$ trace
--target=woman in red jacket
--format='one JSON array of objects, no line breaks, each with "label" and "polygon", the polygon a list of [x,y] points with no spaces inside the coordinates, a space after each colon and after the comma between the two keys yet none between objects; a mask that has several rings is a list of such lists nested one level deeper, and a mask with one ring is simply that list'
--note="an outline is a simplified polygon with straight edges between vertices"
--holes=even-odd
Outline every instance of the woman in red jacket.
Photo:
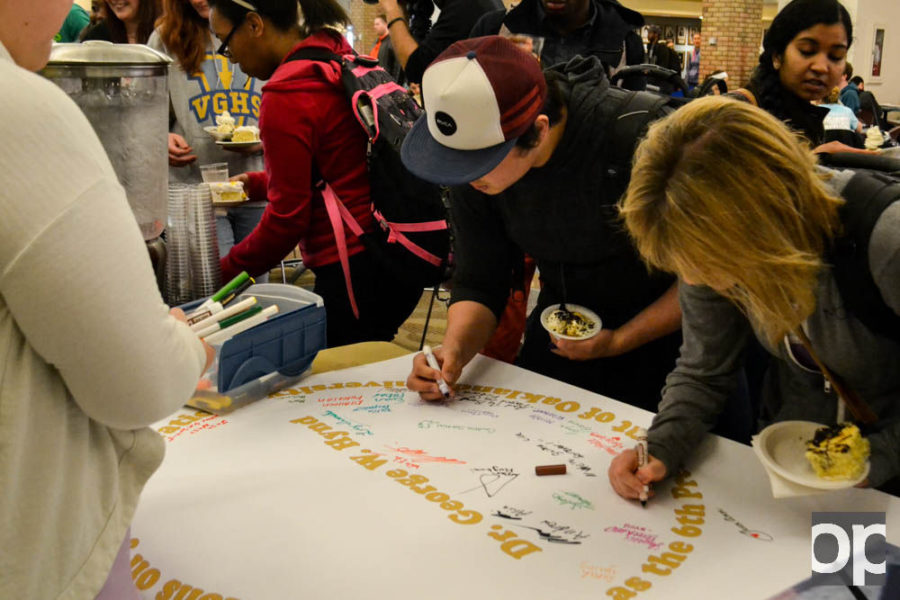
[{"label": "woman in red jacket", "polygon": [[359,239],[343,224],[350,270],[346,277],[339,260],[338,244],[317,182],[324,180],[366,232],[377,227],[371,212],[366,157],[367,139],[353,116],[341,84],[339,64],[285,59],[301,48],[320,48],[340,55],[354,52],[335,27],[349,23],[349,17],[335,0],[300,0],[299,4],[290,0],[209,0],[211,29],[223,43],[218,51],[237,63],[248,76],[269,80],[262,90],[259,124],[264,151],[265,172],[242,175],[251,199],[268,198],[267,207],[258,227],[220,261],[225,280],[244,270],[254,275],[271,269],[298,244],[305,264],[316,274],[315,292],[324,298],[328,316],[327,332],[329,347],[367,340],[391,340],[417,303],[423,289],[397,280],[365,250]]}]

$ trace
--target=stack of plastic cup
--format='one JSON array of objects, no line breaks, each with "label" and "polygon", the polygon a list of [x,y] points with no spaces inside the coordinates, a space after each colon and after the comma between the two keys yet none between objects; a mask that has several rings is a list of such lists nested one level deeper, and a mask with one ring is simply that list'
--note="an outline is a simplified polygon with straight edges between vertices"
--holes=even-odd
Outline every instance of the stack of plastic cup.
[{"label": "stack of plastic cup", "polygon": [[210,190],[207,184],[190,186],[189,209],[190,237],[191,288],[194,298],[202,298],[214,294],[221,286],[221,277],[214,209],[212,203]]},{"label": "stack of plastic cup", "polygon": [[191,284],[191,277],[190,220],[189,215],[190,191],[193,186],[184,184],[170,184],[168,191],[168,212],[166,234],[167,251],[166,272],[166,300],[171,307],[187,302],[193,299]]}]

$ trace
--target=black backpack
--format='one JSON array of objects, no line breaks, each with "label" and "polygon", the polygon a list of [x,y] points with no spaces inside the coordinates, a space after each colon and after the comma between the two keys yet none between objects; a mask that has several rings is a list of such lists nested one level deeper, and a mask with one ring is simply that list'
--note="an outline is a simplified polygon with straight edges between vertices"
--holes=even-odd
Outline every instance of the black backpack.
[{"label": "black backpack", "polygon": [[[371,191],[372,211],[381,229],[374,233],[365,233],[324,180],[319,183],[332,223],[339,249],[346,248],[341,220],[358,236],[364,245],[398,280],[422,287],[437,285],[448,278],[450,246],[450,235],[444,191],[439,186],[426,182],[410,173],[401,162],[400,148],[406,135],[423,111],[400,85],[372,58],[355,54],[342,56],[317,48],[302,48],[287,57],[285,61],[306,60],[340,64],[343,87],[353,112],[368,137],[367,159]],[[342,257],[346,277],[348,267]]]},{"label": "black backpack", "polygon": [[869,265],[869,242],[872,231],[884,210],[894,202],[900,200],[900,180],[885,173],[869,171],[858,171],[850,180],[842,192],[845,202],[839,211],[844,228],[843,234],[834,240],[826,258],[833,266],[833,273],[846,309],[873,332],[900,341],[900,316],[885,301],[872,276]]}]

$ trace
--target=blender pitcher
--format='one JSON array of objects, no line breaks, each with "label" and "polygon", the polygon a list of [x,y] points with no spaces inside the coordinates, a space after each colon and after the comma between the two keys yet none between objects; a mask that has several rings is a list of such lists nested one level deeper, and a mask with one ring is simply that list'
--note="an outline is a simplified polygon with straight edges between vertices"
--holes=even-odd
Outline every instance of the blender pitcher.
[{"label": "blender pitcher", "polygon": [[128,200],[150,252],[159,282],[164,266],[164,246],[159,238],[166,224],[168,168],[167,154],[168,114],[167,72],[170,58],[144,45],[118,44],[102,41],[89,41],[81,44],[54,44],[49,63],[40,73],[65,91],[81,109],[97,134],[126,193]]}]

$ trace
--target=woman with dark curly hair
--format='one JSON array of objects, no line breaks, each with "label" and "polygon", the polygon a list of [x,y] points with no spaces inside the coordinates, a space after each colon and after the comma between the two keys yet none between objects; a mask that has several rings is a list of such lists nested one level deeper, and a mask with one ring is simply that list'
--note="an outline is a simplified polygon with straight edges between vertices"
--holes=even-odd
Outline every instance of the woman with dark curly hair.
[{"label": "woman with dark curly hair", "polygon": [[101,20],[96,24],[85,29],[81,37],[81,41],[96,40],[103,40],[117,43],[146,44],[154,28],[154,24],[160,13],[160,7],[159,0],[107,0],[100,5],[100,11]]},{"label": "woman with dark curly hair", "polygon": [[[847,53],[853,38],[852,22],[848,11],[836,0],[793,0],[777,14],[766,34],[758,64],[746,89],[732,95],[748,96],[743,92],[750,92],[759,106],[803,135],[813,147],[821,146],[824,140],[823,121],[829,110],[811,104],[823,99],[838,83],[843,73]],[[816,151],[833,151],[838,148],[821,147]]]}]

